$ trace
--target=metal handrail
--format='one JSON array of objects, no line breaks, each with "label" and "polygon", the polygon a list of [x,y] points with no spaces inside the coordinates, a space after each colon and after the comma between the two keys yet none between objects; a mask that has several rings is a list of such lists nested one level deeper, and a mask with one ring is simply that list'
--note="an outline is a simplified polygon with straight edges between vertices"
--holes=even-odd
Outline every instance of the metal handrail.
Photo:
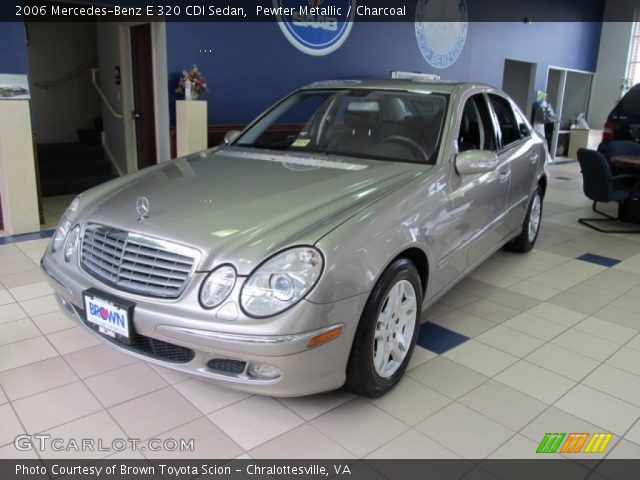
[{"label": "metal handrail", "polygon": [[96,75],[99,70],[98,68],[92,68],[91,72],[92,78],[92,82],[98,93],[112,115],[116,118],[120,119],[124,118],[122,114],[118,113],[113,107],[110,102],[101,89],[97,81]]},{"label": "metal handrail", "polygon": [[98,60],[96,56],[94,56],[74,69],[59,78],[55,80],[51,81],[34,82],[34,86],[47,89],[45,88],[57,87],[63,84],[72,79],[81,73],[85,70],[95,65]]}]

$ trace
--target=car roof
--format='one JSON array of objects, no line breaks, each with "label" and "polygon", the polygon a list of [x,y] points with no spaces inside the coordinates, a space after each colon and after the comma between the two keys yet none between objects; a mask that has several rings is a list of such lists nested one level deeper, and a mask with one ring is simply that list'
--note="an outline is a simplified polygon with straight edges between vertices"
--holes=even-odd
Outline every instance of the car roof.
[{"label": "car roof", "polygon": [[631,87],[620,100],[613,111],[618,110],[618,113],[636,115],[640,114],[640,83]]},{"label": "car roof", "polygon": [[328,80],[315,82],[305,86],[304,89],[336,88],[341,89],[376,89],[399,90],[430,92],[447,93],[451,94],[470,89],[480,88],[495,89],[486,84],[443,80],[403,79],[382,79],[380,80]]}]

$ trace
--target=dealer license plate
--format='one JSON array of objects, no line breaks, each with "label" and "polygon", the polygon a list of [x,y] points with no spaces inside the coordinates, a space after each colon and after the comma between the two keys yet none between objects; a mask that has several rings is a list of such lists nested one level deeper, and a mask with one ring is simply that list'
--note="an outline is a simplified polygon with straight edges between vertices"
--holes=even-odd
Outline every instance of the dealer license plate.
[{"label": "dealer license plate", "polygon": [[130,344],[132,332],[131,325],[134,303],[119,300],[91,289],[84,292],[85,317],[88,324],[90,326],[103,335],[126,344]]}]

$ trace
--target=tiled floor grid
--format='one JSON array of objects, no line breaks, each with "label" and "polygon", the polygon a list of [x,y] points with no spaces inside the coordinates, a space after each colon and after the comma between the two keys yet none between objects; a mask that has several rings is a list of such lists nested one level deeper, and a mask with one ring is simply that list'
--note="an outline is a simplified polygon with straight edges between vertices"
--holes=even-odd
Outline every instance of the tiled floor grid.
[{"label": "tiled floor grid", "polygon": [[[546,432],[611,432],[614,436],[604,455],[609,458],[640,458],[640,235],[603,235],[577,224],[577,217],[590,216],[590,202],[583,196],[576,162],[552,166],[541,235],[535,250],[526,256],[499,251],[429,310],[408,374],[396,389],[382,399],[368,400],[340,391],[305,398],[279,399],[238,393],[124,356],[85,333],[61,314],[37,266],[48,238],[0,244],[0,457],[39,456],[46,458],[69,455],[63,452],[18,452],[12,442],[18,433],[49,433],[56,438],[121,438],[193,438],[196,450],[187,454],[195,458],[231,458],[246,455],[256,458],[531,458]],[[143,452],[116,454],[130,457],[179,456],[184,454]],[[93,458],[112,454],[105,452],[81,454]]]}]

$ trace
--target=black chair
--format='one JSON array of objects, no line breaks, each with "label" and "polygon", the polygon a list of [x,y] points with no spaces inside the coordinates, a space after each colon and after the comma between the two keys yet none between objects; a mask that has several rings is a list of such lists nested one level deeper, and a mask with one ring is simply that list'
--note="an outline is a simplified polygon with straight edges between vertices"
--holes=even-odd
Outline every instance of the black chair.
[{"label": "black chair", "polygon": [[608,160],[614,174],[624,174],[629,173],[633,174],[633,171],[612,164],[612,158],[618,156],[636,156],[640,157],[640,143],[628,140],[613,140],[604,145],[602,152]]},{"label": "black chair", "polygon": [[[610,165],[603,153],[583,148],[578,150],[577,154],[582,173],[584,194],[593,201],[593,211],[607,218],[580,218],[578,221],[588,227],[600,232],[609,233],[640,233],[640,227],[636,229],[603,229],[589,222],[613,222],[622,221],[620,217],[620,207],[623,202],[631,202],[640,198],[640,175],[625,174],[613,176]],[[597,202],[610,202],[611,200],[619,203],[618,218],[597,210],[596,206]]]}]

